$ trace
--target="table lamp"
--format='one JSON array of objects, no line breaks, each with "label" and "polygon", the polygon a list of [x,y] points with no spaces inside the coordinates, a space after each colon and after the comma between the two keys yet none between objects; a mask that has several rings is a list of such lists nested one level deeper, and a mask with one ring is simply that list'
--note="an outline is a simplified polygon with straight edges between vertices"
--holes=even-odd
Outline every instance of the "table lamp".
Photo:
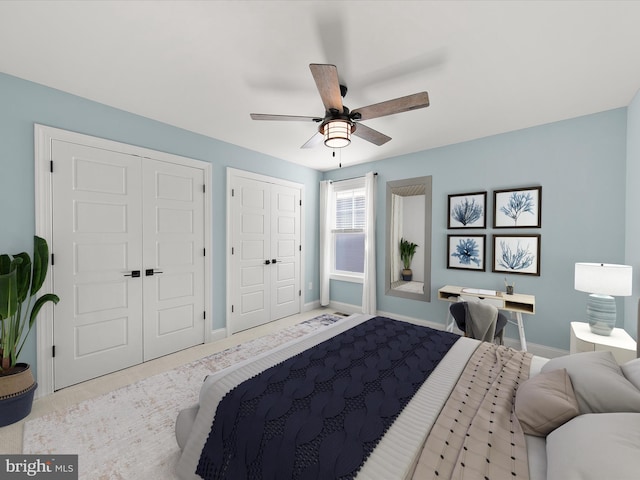
[{"label": "table lamp", "polygon": [[590,293],[587,308],[587,318],[592,333],[606,336],[610,335],[616,323],[616,305],[614,296],[630,296],[632,292],[632,267],[627,265],[596,263],[575,263],[575,290]]}]

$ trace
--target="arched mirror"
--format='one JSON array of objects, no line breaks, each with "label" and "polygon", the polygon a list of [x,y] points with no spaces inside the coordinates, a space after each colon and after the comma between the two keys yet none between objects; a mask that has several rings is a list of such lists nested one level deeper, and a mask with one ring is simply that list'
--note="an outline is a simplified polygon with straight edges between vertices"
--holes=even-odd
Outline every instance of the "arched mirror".
[{"label": "arched mirror", "polygon": [[431,260],[431,198],[432,176],[426,176],[387,182],[386,193],[386,263],[385,286],[386,294],[394,296],[429,302],[430,298]]}]

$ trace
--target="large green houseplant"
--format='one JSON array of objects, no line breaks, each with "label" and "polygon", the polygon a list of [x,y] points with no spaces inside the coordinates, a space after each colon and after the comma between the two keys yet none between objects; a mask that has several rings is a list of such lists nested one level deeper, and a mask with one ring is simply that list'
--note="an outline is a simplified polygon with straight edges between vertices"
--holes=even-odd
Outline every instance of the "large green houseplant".
[{"label": "large green houseplant", "polygon": [[[46,277],[48,268],[49,250],[45,239],[35,236],[34,241],[33,263],[28,253],[24,252],[14,255],[0,254],[0,426],[15,422],[27,415],[31,410],[31,404],[36,386],[29,365],[18,362],[21,351],[41,309],[47,302],[57,303],[59,299],[57,295],[50,293],[37,297]],[[25,400],[28,405],[22,405]]]},{"label": "large green houseplant", "polygon": [[410,268],[412,260],[418,246],[417,244],[408,241],[401,237],[400,244],[400,258],[403,263],[404,269],[402,272],[402,279],[406,281],[412,281],[412,271]]}]

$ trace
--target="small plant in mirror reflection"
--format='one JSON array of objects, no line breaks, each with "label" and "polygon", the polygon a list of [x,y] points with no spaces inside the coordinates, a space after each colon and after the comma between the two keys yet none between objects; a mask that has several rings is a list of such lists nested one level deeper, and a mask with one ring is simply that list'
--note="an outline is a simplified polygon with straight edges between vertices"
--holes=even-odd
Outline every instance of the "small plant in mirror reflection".
[{"label": "small plant in mirror reflection", "polygon": [[453,219],[465,226],[473,223],[481,218],[483,213],[483,208],[481,204],[476,204],[475,199],[470,200],[466,197],[462,202],[454,206],[451,214]]},{"label": "small plant in mirror reflection", "polygon": [[472,262],[479,266],[481,261],[479,247],[477,243],[474,239],[470,238],[460,239],[456,248],[455,252],[450,255],[457,258],[462,265],[470,265]]},{"label": "small plant in mirror reflection", "polygon": [[417,244],[401,238],[400,243],[400,257],[405,269],[410,269],[411,263],[414,255],[418,246]]}]

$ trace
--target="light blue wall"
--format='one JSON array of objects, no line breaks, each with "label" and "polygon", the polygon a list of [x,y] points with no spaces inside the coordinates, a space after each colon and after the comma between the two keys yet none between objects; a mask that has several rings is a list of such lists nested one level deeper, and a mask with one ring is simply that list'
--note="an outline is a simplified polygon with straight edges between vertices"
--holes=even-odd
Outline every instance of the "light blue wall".
[{"label": "light blue wall", "polygon": [[[637,95],[628,110],[624,108],[362,165],[328,172],[323,178],[336,179],[356,176],[373,169],[379,173],[377,208],[378,305],[380,310],[444,323],[447,304],[437,300],[437,288],[448,283],[500,289],[503,285],[503,275],[490,273],[491,254],[489,249],[487,273],[446,270],[447,194],[488,190],[489,224],[492,220],[493,189],[542,185],[542,228],[519,231],[542,234],[541,277],[514,276],[517,291],[537,295],[536,315],[525,319],[528,341],[568,350],[570,321],[583,320],[587,295],[573,290],[573,264],[577,261],[598,261],[639,264],[632,251],[625,256],[625,204],[638,205],[640,193],[634,195],[633,187],[625,188],[625,172],[631,182],[640,180],[640,101]],[[0,252],[13,252],[30,248],[34,227],[33,153],[33,126],[34,122],[210,162],[213,166],[213,328],[225,325],[225,182],[227,165],[305,184],[306,243],[304,293],[306,302],[318,300],[318,184],[323,175],[319,172],[6,75],[0,75]],[[426,303],[384,296],[385,181],[432,174],[433,183],[432,302]],[[361,305],[361,285],[332,281],[332,301]],[[640,220],[627,213],[627,246],[640,235]],[[635,306],[627,301],[625,328],[635,336]],[[32,336],[21,359],[35,365],[35,340]],[[619,311],[623,313],[625,302],[619,300]],[[484,232],[489,236],[496,231],[489,227]],[[507,335],[517,338],[514,328]],[[637,280],[633,291],[640,292]],[[310,281],[314,290],[305,290]]]},{"label": "light blue wall", "polygon": [[[437,289],[447,284],[504,290],[504,274],[491,273],[491,235],[495,233],[541,233],[541,277],[510,275],[516,283],[516,291],[536,295],[536,315],[524,317],[527,341],[569,350],[569,322],[585,320],[587,294],[575,291],[573,287],[574,263],[578,261],[624,263],[625,221],[626,108],[614,110],[376,162],[327,172],[325,178],[334,180],[356,176],[372,170],[378,172],[376,249],[378,264],[377,294],[379,310],[445,323],[447,303],[437,300]],[[432,287],[430,303],[384,296],[385,199],[385,182],[424,175],[433,175]],[[488,191],[488,229],[474,233],[487,233],[487,273],[446,269],[446,234],[460,232],[447,230],[447,199],[449,194],[483,191]],[[542,185],[542,229],[495,230],[491,227],[493,220],[493,189]],[[361,306],[361,285],[333,281],[331,299]],[[517,339],[517,330],[509,325],[507,335]],[[624,311],[624,301],[618,299],[619,312]],[[623,314],[619,314],[619,326],[623,325]]]},{"label": "light blue wall", "polygon": [[[213,232],[212,327],[219,328],[225,326],[226,210],[226,166],[232,167],[305,184],[305,197],[304,201],[306,246],[304,286],[313,281],[314,290],[303,289],[306,303],[319,299],[318,278],[318,205],[320,172],[151,120],[33,83],[0,73],[0,252],[31,251],[35,224],[34,201],[34,145],[33,124],[37,123],[210,162],[213,166],[212,220]],[[35,335],[31,335],[20,360],[36,365]]]},{"label": "light blue wall", "polygon": [[640,294],[640,249],[638,245],[640,237],[640,217],[639,213],[640,199],[640,144],[640,91],[638,91],[628,107],[627,122],[627,164],[626,197],[627,210],[626,215],[626,254],[625,263],[634,267],[633,286],[633,296],[625,299],[625,328],[637,341],[638,337],[637,325],[638,301]]}]

